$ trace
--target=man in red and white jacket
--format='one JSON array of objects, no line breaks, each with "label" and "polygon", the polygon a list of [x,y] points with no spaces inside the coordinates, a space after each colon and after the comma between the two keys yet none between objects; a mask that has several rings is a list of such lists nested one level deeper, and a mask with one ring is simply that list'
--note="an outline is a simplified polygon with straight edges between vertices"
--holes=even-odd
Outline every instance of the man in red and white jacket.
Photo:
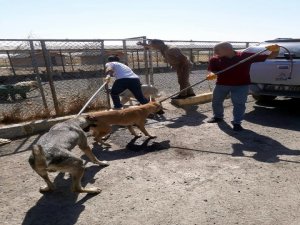
[{"label": "man in red and white jacket", "polygon": [[214,52],[215,56],[210,59],[208,68],[208,72],[212,72],[207,77],[208,81],[217,78],[216,86],[213,92],[212,106],[214,117],[207,121],[209,123],[217,123],[223,121],[224,111],[223,103],[226,97],[230,94],[233,105],[233,120],[232,122],[234,131],[239,131],[243,130],[241,123],[242,122],[246,107],[247,96],[249,91],[249,86],[251,82],[250,77],[250,68],[252,63],[265,61],[268,58],[274,58],[278,55],[280,47],[277,45],[272,45],[265,47],[272,52],[268,55],[259,55],[246,62],[235,67],[216,76],[213,74],[231,66],[256,53],[240,52],[234,51],[234,50],[231,44],[227,42],[218,43],[214,48]]}]

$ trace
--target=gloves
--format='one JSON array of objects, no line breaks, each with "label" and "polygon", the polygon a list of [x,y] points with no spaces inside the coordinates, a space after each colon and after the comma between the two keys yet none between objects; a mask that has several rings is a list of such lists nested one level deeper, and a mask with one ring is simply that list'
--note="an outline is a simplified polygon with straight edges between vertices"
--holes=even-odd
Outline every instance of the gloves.
[{"label": "gloves", "polygon": [[274,45],[270,45],[265,47],[268,51],[275,52],[279,52],[280,48],[280,46],[276,44],[272,44]]},{"label": "gloves", "polygon": [[217,77],[218,76],[211,72],[207,75],[206,79],[209,80],[215,80]]},{"label": "gloves", "polygon": [[107,75],[104,79],[105,82],[109,83],[111,79],[111,76]]}]

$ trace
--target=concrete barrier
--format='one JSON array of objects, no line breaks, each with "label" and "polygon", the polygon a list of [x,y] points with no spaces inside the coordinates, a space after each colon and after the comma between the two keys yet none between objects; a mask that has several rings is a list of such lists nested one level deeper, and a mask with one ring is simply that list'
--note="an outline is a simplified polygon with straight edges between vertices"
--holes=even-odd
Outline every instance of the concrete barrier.
[{"label": "concrete barrier", "polygon": [[48,131],[51,127],[57,123],[70,119],[74,117],[74,115],[70,115],[72,116],[68,116],[50,119],[44,120],[40,120],[28,122],[24,122],[22,123],[9,125],[1,126],[0,129],[0,138],[10,139],[14,139],[26,136],[29,136],[41,133]]}]

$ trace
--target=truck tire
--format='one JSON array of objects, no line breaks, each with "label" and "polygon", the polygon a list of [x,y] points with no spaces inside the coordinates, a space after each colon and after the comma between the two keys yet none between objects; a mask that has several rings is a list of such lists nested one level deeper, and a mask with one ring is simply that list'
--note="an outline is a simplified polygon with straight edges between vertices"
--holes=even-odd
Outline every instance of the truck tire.
[{"label": "truck tire", "polygon": [[265,95],[255,95],[253,94],[252,96],[256,101],[261,102],[269,102],[274,100],[277,96]]}]

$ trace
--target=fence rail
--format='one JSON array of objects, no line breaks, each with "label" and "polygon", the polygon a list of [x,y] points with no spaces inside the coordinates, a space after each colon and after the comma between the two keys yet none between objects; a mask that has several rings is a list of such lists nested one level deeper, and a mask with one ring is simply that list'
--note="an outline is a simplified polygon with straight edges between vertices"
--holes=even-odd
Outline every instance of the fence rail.
[{"label": "fence rail", "polygon": [[[135,43],[140,42],[146,42],[147,38],[143,36],[134,38],[122,39],[28,39],[0,39],[0,123],[7,123],[25,119],[40,118],[76,113],[92,93],[103,83],[102,79],[104,75],[105,64],[109,55],[118,55],[121,59],[121,61],[125,63],[141,76],[142,83],[154,84],[156,77],[154,74],[161,74],[160,79],[164,78],[166,79],[157,81],[168,83],[168,79],[175,79],[167,75],[172,70],[159,51],[146,50]],[[205,67],[209,59],[213,54],[213,47],[219,41],[196,41],[174,40],[164,40],[167,45],[171,45],[180,48],[193,64],[193,70],[198,70]],[[91,105],[89,109],[98,108],[105,108],[109,107],[109,98],[106,92],[101,92]],[[245,48],[258,43],[254,42],[242,42],[232,41],[234,48],[239,49]]]}]

